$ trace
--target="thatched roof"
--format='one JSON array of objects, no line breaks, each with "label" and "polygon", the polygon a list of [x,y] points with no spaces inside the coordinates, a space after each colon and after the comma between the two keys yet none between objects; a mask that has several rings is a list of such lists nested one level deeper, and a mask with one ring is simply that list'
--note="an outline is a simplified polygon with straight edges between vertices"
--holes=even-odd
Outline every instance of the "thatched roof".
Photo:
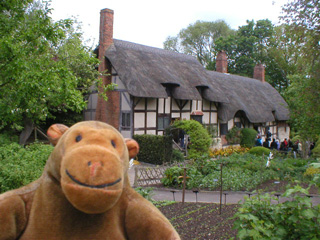
[{"label": "thatched roof", "polygon": [[288,105],[281,96],[269,83],[254,79],[240,76],[212,71],[207,71],[210,75],[211,83],[213,85],[219,85],[223,90],[230,102],[229,104],[221,103],[218,111],[218,115],[221,122],[226,122],[234,117],[238,111],[243,111],[251,123],[258,123],[267,122],[276,120],[280,121],[289,120],[289,114]]},{"label": "thatched roof", "polygon": [[[172,95],[175,99],[186,100],[200,100],[204,98],[210,101],[219,102],[219,117],[222,122],[226,122],[234,117],[235,113],[239,111],[245,112],[250,122],[259,123],[277,120],[288,120],[289,114],[286,103],[277,91],[269,83],[263,83],[258,80],[206,70],[195,58],[187,55],[119,40],[114,39],[112,44],[104,54],[110,61],[128,91],[131,95],[136,97],[159,98],[167,98],[166,85],[172,88]],[[201,89],[202,97],[198,90]]]},{"label": "thatched roof", "polygon": [[186,100],[201,100],[202,98],[196,87],[205,87],[206,97],[209,101],[222,102],[228,102],[223,93],[219,89],[211,87],[208,81],[208,76],[202,65],[193,57],[187,55],[161,49],[146,46],[114,39],[114,43],[107,50],[105,55],[110,61],[124,84],[131,95],[137,97],[145,97],[166,98],[168,97],[165,86],[169,86],[173,87],[172,94],[175,99]]}]

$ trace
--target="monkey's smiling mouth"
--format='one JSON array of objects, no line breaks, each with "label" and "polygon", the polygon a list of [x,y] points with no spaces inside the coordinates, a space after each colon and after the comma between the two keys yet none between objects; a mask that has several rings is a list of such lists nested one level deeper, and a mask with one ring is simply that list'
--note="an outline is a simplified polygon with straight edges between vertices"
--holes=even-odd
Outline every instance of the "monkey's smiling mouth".
[{"label": "monkey's smiling mouth", "polygon": [[120,178],[113,182],[104,184],[96,185],[90,185],[82,182],[78,180],[67,171],[69,170],[66,170],[66,174],[68,175],[71,180],[79,185],[91,188],[95,188],[100,189],[112,186],[116,184],[121,181],[121,178]]}]

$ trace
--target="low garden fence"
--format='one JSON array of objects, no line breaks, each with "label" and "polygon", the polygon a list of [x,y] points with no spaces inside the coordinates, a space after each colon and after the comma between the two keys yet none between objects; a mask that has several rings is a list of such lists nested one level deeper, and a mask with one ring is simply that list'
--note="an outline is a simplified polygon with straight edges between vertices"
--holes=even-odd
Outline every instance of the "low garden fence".
[{"label": "low garden fence", "polygon": [[156,167],[136,167],[135,170],[134,187],[137,187],[141,186],[145,187],[148,186],[152,186],[156,185],[161,184],[161,180],[164,176],[164,174],[165,170],[169,167],[163,166],[158,166]]}]

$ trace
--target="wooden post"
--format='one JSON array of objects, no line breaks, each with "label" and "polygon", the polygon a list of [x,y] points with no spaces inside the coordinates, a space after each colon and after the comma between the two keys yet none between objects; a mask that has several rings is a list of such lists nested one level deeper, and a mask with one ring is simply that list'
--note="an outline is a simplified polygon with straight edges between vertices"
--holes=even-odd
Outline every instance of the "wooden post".
[{"label": "wooden post", "polygon": [[222,172],[223,172],[222,169],[223,165],[221,162],[220,166],[221,170],[220,168],[221,173],[220,180],[221,187],[220,188],[220,204],[219,215],[221,215],[222,203],[222,193],[223,187]]},{"label": "wooden post", "polygon": [[133,187],[137,187],[138,185],[138,169],[136,166],[134,170],[135,170],[134,182]]},{"label": "wooden post", "polygon": [[186,181],[186,169],[184,166],[183,171],[184,169],[183,182],[183,187],[182,200],[182,204],[184,204],[185,200],[185,195]]}]

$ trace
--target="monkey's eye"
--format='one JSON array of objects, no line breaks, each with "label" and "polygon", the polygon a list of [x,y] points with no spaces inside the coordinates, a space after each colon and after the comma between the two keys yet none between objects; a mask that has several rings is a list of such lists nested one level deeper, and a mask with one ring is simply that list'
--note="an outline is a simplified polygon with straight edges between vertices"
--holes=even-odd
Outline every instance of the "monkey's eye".
[{"label": "monkey's eye", "polygon": [[111,143],[114,148],[116,148],[116,144],[115,144],[114,140],[111,140]]},{"label": "monkey's eye", "polygon": [[82,140],[82,136],[80,135],[79,135],[75,138],[76,142],[80,142]]}]

